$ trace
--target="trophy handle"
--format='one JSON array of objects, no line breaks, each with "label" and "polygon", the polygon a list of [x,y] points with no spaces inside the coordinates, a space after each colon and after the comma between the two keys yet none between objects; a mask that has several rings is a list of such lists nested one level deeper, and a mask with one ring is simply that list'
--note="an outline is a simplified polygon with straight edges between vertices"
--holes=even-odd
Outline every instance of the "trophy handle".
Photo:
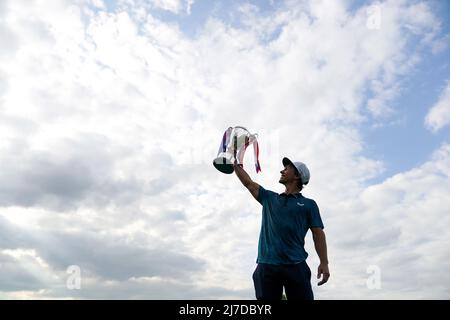
[{"label": "trophy handle", "polygon": [[257,139],[258,135],[257,133],[251,134],[249,130],[246,128],[242,126],[236,126],[232,128],[239,128],[244,130],[248,132],[250,137],[254,138],[252,139]]},{"label": "trophy handle", "polygon": [[239,128],[244,130],[250,133],[248,129],[242,126],[236,126],[233,128]]}]

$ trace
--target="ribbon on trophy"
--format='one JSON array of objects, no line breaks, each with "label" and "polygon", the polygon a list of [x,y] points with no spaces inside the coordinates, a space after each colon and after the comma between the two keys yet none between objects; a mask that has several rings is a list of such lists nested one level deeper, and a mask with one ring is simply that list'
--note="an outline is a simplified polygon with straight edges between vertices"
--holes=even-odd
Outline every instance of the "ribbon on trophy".
[{"label": "ribbon on trophy", "polygon": [[233,164],[235,159],[239,164],[243,164],[244,155],[248,146],[251,144],[253,145],[254,153],[255,168],[257,173],[261,171],[259,160],[259,147],[257,139],[257,134],[251,134],[246,128],[239,126],[234,127],[229,127],[224,133],[216,159],[213,162],[214,166],[220,171],[228,174],[234,172]]}]

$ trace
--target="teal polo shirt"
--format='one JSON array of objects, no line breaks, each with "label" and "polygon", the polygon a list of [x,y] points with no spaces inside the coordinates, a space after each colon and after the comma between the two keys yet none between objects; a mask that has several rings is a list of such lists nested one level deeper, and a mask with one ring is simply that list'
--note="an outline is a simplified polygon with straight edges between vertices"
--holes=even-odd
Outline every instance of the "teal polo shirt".
[{"label": "teal polo shirt", "polygon": [[257,263],[278,264],[291,264],[303,262],[308,255],[304,248],[304,239],[309,229],[313,227],[317,227],[324,228],[320,215],[318,206],[314,200],[306,198],[300,193],[287,195],[284,193],[280,194],[267,190],[260,186],[257,200],[262,204],[262,221],[259,240]]}]

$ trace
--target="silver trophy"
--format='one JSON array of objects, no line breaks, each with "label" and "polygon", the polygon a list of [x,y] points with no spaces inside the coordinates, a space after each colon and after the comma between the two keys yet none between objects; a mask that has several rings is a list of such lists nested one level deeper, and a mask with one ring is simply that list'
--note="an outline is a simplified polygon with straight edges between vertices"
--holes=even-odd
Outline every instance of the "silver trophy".
[{"label": "silver trophy", "polygon": [[246,149],[251,144],[253,145],[255,161],[255,168],[257,173],[261,171],[259,161],[259,149],[257,139],[257,134],[251,134],[246,128],[239,126],[234,127],[229,127],[225,132],[222,139],[217,156],[213,161],[214,167],[221,172],[227,174],[233,173],[234,169],[233,164],[236,159],[238,164],[243,164],[243,160]]}]

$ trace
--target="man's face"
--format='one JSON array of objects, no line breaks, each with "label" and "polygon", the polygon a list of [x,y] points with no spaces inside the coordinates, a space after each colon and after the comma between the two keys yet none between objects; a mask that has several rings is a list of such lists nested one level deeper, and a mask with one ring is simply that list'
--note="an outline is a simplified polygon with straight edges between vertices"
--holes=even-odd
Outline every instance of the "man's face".
[{"label": "man's face", "polygon": [[284,184],[289,183],[293,181],[298,180],[299,178],[295,173],[295,169],[292,165],[288,164],[288,165],[284,167],[284,169],[280,171],[281,177],[280,175],[279,183]]}]

